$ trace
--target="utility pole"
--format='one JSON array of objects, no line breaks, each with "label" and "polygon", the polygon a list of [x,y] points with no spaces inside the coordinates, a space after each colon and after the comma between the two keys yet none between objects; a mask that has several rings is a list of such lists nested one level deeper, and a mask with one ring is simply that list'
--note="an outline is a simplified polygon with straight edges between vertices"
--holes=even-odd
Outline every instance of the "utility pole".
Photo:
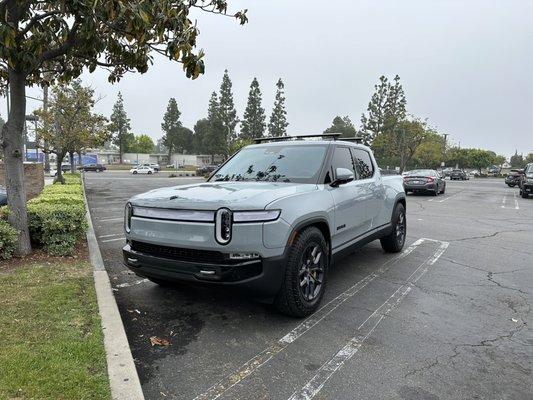
[{"label": "utility pole", "polygon": [[[49,149],[49,145],[47,141],[44,141],[44,170],[47,175],[50,171],[50,164]],[[48,85],[43,86],[43,110],[45,114],[46,114],[48,106]]]},{"label": "utility pole", "polygon": [[446,154],[447,142],[447,137],[450,135],[448,134],[443,134],[444,139],[443,154],[443,158],[442,165],[440,166],[444,167],[445,165]]}]

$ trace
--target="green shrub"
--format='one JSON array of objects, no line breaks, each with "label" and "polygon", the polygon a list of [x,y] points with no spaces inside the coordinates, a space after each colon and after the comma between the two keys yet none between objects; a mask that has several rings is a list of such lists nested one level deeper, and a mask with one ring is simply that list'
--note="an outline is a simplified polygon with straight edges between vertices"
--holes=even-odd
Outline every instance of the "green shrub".
[{"label": "green shrub", "polygon": [[45,186],[45,187],[42,192],[41,195],[52,194],[78,194],[83,195],[83,193],[81,185],[69,185],[53,184],[55,185],[51,185]]},{"label": "green shrub", "polygon": [[53,255],[70,255],[74,253],[75,247],[77,242],[84,233],[87,227],[85,212],[85,206],[83,202],[76,204],[75,203],[69,204],[62,202],[41,202],[37,201],[28,203],[29,228],[31,239],[41,245],[45,251]]},{"label": "green shrub", "polygon": [[56,204],[62,204],[67,206],[70,205],[84,204],[84,199],[82,195],[77,193],[67,194],[69,193],[54,193],[50,193],[44,194],[40,196],[29,201],[28,204],[39,204],[43,203]]},{"label": "green shrub", "polygon": [[0,207],[0,220],[2,220],[7,221],[9,214],[9,209],[7,205],[5,205]]},{"label": "green shrub", "polygon": [[[69,173],[62,174],[62,175],[65,181],[65,185],[76,185],[81,184],[81,175],[78,173],[73,173],[75,174]],[[57,182],[53,184],[55,185],[59,185],[64,186]]]},{"label": "green shrub", "polygon": [[0,220],[0,259],[7,259],[11,258],[16,247],[18,240],[18,230],[12,227],[6,221]]}]

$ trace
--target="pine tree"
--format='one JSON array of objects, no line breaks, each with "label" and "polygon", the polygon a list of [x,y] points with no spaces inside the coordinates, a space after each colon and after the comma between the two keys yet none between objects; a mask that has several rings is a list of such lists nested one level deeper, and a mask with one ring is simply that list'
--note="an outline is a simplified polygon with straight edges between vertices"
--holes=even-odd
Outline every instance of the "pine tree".
[{"label": "pine tree", "polygon": [[270,119],[268,127],[268,131],[270,136],[286,136],[286,129],[289,125],[286,119],[285,101],[284,88],[284,84],[280,78],[276,84],[277,90],[274,105]]},{"label": "pine tree", "polygon": [[326,129],[323,133],[340,133],[342,137],[353,137],[357,135],[356,129],[348,116],[341,118],[340,116],[336,116],[332,122],[332,126]]},{"label": "pine tree", "polygon": [[207,153],[213,155],[226,155],[228,150],[227,140],[228,136],[228,130],[222,120],[220,110],[220,104],[216,92],[213,92],[210,99],[208,109],[208,114],[209,128],[203,141],[204,147]]},{"label": "pine tree", "polygon": [[220,117],[222,121],[224,126],[229,134],[229,139],[233,140],[237,137],[235,130],[236,126],[238,122],[237,113],[235,109],[232,91],[232,83],[230,79],[228,74],[228,70],[225,70],[221,86],[220,85],[219,103],[219,107]]},{"label": "pine tree", "polygon": [[165,112],[161,126],[162,129],[165,133],[162,140],[162,144],[166,147],[169,157],[169,162],[171,161],[171,157],[173,153],[177,150],[179,143],[179,135],[182,124],[179,119],[181,115],[175,98],[171,98],[168,103],[166,112]]},{"label": "pine tree", "polygon": [[113,107],[113,111],[110,117],[111,124],[110,129],[113,135],[113,143],[119,147],[119,153],[120,163],[123,164],[123,154],[134,139],[134,135],[131,131],[130,121],[124,108],[123,98],[121,92],[119,92],[117,101]]},{"label": "pine tree", "polygon": [[388,88],[389,86],[388,79],[384,76],[380,76],[380,83],[374,86],[375,91],[367,108],[368,118],[364,113],[361,118],[362,132],[363,139],[365,143],[370,143],[378,133],[382,132],[385,125],[385,106],[387,99]]},{"label": "pine tree", "polygon": [[251,139],[261,137],[264,135],[266,125],[265,122],[265,111],[261,106],[261,92],[257,78],[254,78],[251,84],[247,105],[242,123],[241,135],[240,137],[244,139]]}]

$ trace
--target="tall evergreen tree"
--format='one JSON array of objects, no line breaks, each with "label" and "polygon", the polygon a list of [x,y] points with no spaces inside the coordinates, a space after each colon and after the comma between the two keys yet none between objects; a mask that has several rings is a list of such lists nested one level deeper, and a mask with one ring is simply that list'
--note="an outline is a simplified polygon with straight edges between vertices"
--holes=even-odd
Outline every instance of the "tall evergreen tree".
[{"label": "tall evergreen tree", "polygon": [[289,125],[286,118],[285,101],[284,84],[280,78],[276,84],[277,90],[273,109],[270,118],[268,128],[269,135],[278,137],[281,136],[286,136],[286,129]]},{"label": "tall evergreen tree", "polygon": [[362,132],[363,139],[366,143],[370,143],[378,133],[383,131],[385,124],[385,107],[387,100],[388,89],[389,85],[388,80],[384,75],[379,78],[380,82],[374,86],[375,91],[367,107],[368,116],[363,114],[361,118]]},{"label": "tall evergreen tree", "polygon": [[206,154],[207,152],[206,148],[205,141],[208,136],[208,133],[210,129],[210,123],[208,118],[202,118],[195,123],[194,130],[193,142],[194,150],[195,154]]},{"label": "tall evergreen tree", "polygon": [[323,133],[340,133],[342,137],[354,137],[357,133],[356,129],[348,116],[341,118],[340,116],[336,116],[332,122],[332,126],[326,129]]},{"label": "tall evergreen tree", "polygon": [[166,148],[168,152],[169,162],[171,161],[172,154],[177,150],[180,140],[179,136],[182,125],[179,119],[181,115],[175,98],[170,98],[161,126],[162,129],[165,133],[162,139],[162,143]]},{"label": "tall evergreen tree", "polygon": [[129,145],[134,139],[134,135],[131,131],[130,121],[124,108],[124,104],[122,95],[119,91],[117,101],[113,107],[113,111],[110,117],[111,124],[110,129],[113,135],[113,143],[118,146],[119,152],[120,163],[123,164],[123,154]]},{"label": "tall evergreen tree", "polygon": [[213,92],[210,99],[208,109],[208,114],[209,128],[203,141],[204,148],[208,154],[215,155],[226,155],[228,150],[227,140],[228,138],[228,128],[225,126],[221,117],[220,108],[220,104],[216,92]]},{"label": "tall evergreen tree", "polygon": [[230,79],[228,73],[227,68],[224,73],[219,95],[219,107],[220,117],[222,121],[224,126],[229,134],[229,139],[236,139],[236,134],[235,129],[238,122],[237,113],[235,109],[232,91],[232,83]]},{"label": "tall evergreen tree", "polygon": [[257,78],[254,78],[251,84],[247,105],[244,115],[240,137],[244,139],[251,139],[261,137],[264,135],[266,125],[265,122],[265,111],[261,106],[261,92]]}]

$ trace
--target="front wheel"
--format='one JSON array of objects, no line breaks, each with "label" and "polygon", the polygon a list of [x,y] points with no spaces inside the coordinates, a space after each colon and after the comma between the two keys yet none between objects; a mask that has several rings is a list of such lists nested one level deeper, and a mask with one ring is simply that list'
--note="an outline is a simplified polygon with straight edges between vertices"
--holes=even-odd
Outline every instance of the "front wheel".
[{"label": "front wheel", "polygon": [[149,170],[147,174],[150,175],[153,173],[150,171]]},{"label": "front wheel", "polygon": [[407,230],[407,222],[406,218],[405,207],[400,203],[398,203],[395,208],[392,220],[393,221],[392,232],[388,235],[380,239],[381,245],[384,251],[390,253],[396,253],[400,252],[403,248],[405,243]]},{"label": "front wheel", "polygon": [[137,174],[137,171],[133,171],[132,175],[133,173],[134,175]]},{"label": "front wheel", "polygon": [[327,272],[329,265],[329,255],[328,246],[320,230],[315,227],[309,227],[300,232],[288,251],[289,255],[284,278],[281,288],[275,300],[275,305],[280,312],[293,317],[304,317],[313,313],[318,307],[322,299],[325,289]]},{"label": "front wheel", "polygon": [[521,194],[520,192],[522,198],[527,199],[529,196],[528,192],[522,188],[521,190]]}]

